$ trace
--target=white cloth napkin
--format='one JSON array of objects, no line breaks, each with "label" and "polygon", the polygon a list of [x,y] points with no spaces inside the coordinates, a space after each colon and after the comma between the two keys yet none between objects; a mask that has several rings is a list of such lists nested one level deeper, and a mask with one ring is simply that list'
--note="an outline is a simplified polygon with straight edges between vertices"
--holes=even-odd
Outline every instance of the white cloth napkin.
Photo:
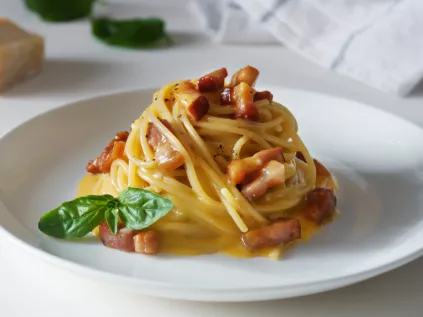
[{"label": "white cloth napkin", "polygon": [[278,42],[319,64],[386,92],[397,94],[402,96],[407,95],[423,76],[423,0],[196,0],[194,5],[206,28],[217,41],[225,43],[249,44]]}]

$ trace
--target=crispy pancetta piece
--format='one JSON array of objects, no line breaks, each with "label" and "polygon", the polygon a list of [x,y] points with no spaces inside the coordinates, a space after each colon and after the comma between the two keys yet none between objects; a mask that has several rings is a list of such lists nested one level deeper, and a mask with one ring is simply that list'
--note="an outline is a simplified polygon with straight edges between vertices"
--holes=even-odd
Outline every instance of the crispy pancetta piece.
[{"label": "crispy pancetta piece", "polygon": [[255,68],[251,66],[246,66],[238,71],[232,76],[230,85],[234,87],[240,84],[241,83],[245,83],[252,87],[253,87],[259,75],[259,71]]},{"label": "crispy pancetta piece", "polygon": [[283,164],[277,161],[269,161],[260,171],[255,179],[249,183],[244,185],[241,191],[244,197],[249,200],[253,200],[258,198],[265,194],[269,188],[284,183],[286,179],[285,174],[285,168]]},{"label": "crispy pancetta piece", "polygon": [[134,240],[134,244],[135,252],[139,253],[150,254],[150,255],[159,253],[160,248],[160,244],[159,237],[156,231],[151,230],[147,230],[149,231],[141,232],[135,235]]},{"label": "crispy pancetta piece", "polygon": [[249,120],[253,121],[257,121],[260,119],[259,112],[257,107],[254,103],[255,90],[250,86],[246,83],[242,82],[240,84],[234,87],[233,92],[233,103],[235,107],[235,117]]},{"label": "crispy pancetta piece", "polygon": [[[223,105],[236,105],[236,100],[234,97],[234,87],[225,87],[220,96],[220,104]],[[266,99],[270,102],[274,101],[273,100],[273,95],[268,91],[262,91],[260,92],[255,92],[254,96],[253,97],[253,102]]]},{"label": "crispy pancetta piece", "polygon": [[124,152],[127,139],[130,133],[126,131],[122,131],[117,133],[112,141],[111,140],[104,150],[96,159],[89,161],[86,167],[86,171],[93,174],[106,173],[110,172],[110,168],[114,160],[124,157]]},{"label": "crispy pancetta piece", "polygon": [[228,75],[226,68],[222,68],[218,70],[217,70],[206,75],[200,78],[199,79],[198,86],[198,90],[201,92],[213,92],[219,90],[223,88],[225,83],[225,79]]},{"label": "crispy pancetta piece", "polygon": [[105,221],[99,225],[99,232],[102,243],[106,246],[112,248],[117,249],[128,252],[135,252],[134,241],[134,237],[137,232],[128,228],[124,228],[122,224],[119,224],[118,231],[115,235],[110,230],[106,222]]},{"label": "crispy pancetta piece", "polygon": [[209,102],[207,98],[198,91],[196,90],[195,86],[192,82],[188,81],[183,81],[176,85],[174,88],[176,100],[180,102],[185,106],[190,117],[197,121],[201,120],[202,117],[208,112],[209,108]]},{"label": "crispy pancetta piece", "polygon": [[277,147],[279,148],[274,148],[260,151],[255,154],[251,157],[231,161],[227,168],[227,172],[229,180],[233,184],[245,184],[250,182],[255,179],[262,168],[268,163],[273,160],[278,161],[284,163],[283,151],[282,147]]},{"label": "crispy pancetta piece", "polygon": [[267,99],[270,102],[274,101],[273,100],[273,94],[268,91],[262,91],[260,92],[256,92],[254,96],[253,100],[256,101]]},{"label": "crispy pancetta piece", "polygon": [[316,188],[309,192],[306,197],[306,206],[304,216],[309,220],[314,223],[319,225],[323,223],[325,220],[329,220],[334,214],[337,202],[337,200],[332,189],[322,188]]},{"label": "crispy pancetta piece", "polygon": [[253,121],[258,121],[260,118],[258,109],[254,102],[255,101],[267,99],[271,102],[273,99],[273,95],[268,91],[256,92],[253,87],[259,74],[258,70],[250,66],[247,66],[233,75],[230,86],[225,88],[220,95],[220,105],[233,105],[235,108],[235,118],[247,119]]},{"label": "crispy pancetta piece", "polygon": [[242,239],[243,242],[246,247],[251,250],[257,250],[262,248],[279,246],[284,245],[293,241],[297,239],[301,238],[301,225],[298,219],[292,218],[282,218],[266,226],[248,231],[248,232],[243,234]]},{"label": "crispy pancetta piece", "polygon": [[137,230],[133,230],[128,228],[123,227],[123,224],[119,224],[118,232],[115,235],[111,232],[106,222],[100,223],[99,229],[100,237],[104,245],[111,248],[117,249],[128,252],[135,252],[147,254],[158,254],[160,247],[160,243],[158,235],[155,231],[151,230],[141,232]]},{"label": "crispy pancetta piece", "polygon": [[[181,153],[173,147],[173,146],[167,139],[153,123],[149,123],[149,126],[147,132],[147,136],[148,142],[155,152],[155,159],[160,167],[167,170],[174,170],[184,164],[184,159]],[[165,120],[160,121],[172,132],[172,128],[169,122]]]}]

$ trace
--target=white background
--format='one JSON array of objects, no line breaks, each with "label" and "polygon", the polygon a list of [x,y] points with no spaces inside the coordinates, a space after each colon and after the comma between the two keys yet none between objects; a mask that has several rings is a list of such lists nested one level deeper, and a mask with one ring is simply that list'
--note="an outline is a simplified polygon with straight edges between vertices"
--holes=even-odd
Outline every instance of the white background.
[{"label": "white background", "polygon": [[[281,85],[322,92],[357,100],[399,115],[423,126],[423,84],[406,99],[400,99],[374,90],[363,85],[320,68],[289,52],[281,46],[222,46],[212,43],[202,33],[198,22],[186,7],[187,1],[156,1],[153,6],[141,6],[140,14],[149,15],[156,12],[166,20],[175,45],[170,49],[145,51],[129,51],[105,46],[91,37],[89,25],[86,21],[58,24],[43,23],[23,8],[22,1],[10,0],[0,0],[0,15],[10,18],[28,29],[43,35],[46,39],[47,59],[42,75],[0,96],[0,135],[22,122],[41,112],[71,101],[116,90],[158,86],[175,79],[195,77],[214,68],[226,66],[232,71],[247,64],[253,65],[261,70],[260,86]],[[259,303],[227,304],[199,303],[157,299],[133,294],[117,289],[112,285],[103,284],[73,275],[32,258],[15,247],[5,236],[0,234],[0,317],[38,316],[129,316],[233,316],[355,317],[359,316],[410,317],[421,317],[423,306],[423,260],[421,259],[394,271],[360,284],[327,293],[294,299]]]}]

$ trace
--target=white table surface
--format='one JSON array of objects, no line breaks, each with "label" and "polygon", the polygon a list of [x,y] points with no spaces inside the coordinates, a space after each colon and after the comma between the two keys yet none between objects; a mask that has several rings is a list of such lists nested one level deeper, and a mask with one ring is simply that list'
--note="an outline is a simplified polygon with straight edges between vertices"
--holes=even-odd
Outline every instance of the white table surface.
[{"label": "white table surface", "polygon": [[[210,69],[226,66],[232,71],[246,64],[252,64],[261,70],[260,84],[284,85],[336,95],[360,101],[399,115],[423,126],[423,85],[417,88],[410,97],[403,99],[381,93],[363,85],[320,68],[289,52],[281,46],[221,46],[210,42],[201,32],[198,22],[185,7],[186,0],[170,1],[157,1],[162,4],[169,3],[168,7],[160,9],[175,41],[174,47],[163,50],[141,51],[130,51],[106,47],[91,37],[88,23],[84,21],[61,24],[44,24],[23,8],[22,1],[10,0],[0,0],[0,15],[8,17],[22,25],[45,36],[47,45],[47,61],[42,75],[0,96],[0,135],[26,120],[42,112],[71,101],[116,90],[158,86],[174,79],[195,77]],[[355,317],[360,316],[409,317],[421,317],[423,308],[423,258],[399,269],[356,285],[330,292],[295,299],[256,303],[231,304],[199,303],[159,299],[118,291],[111,285],[103,284],[74,275],[33,258],[15,247],[4,235],[0,235],[0,317],[38,316],[105,316],[218,316],[242,316]],[[158,8],[144,8],[143,13],[148,14]]]}]

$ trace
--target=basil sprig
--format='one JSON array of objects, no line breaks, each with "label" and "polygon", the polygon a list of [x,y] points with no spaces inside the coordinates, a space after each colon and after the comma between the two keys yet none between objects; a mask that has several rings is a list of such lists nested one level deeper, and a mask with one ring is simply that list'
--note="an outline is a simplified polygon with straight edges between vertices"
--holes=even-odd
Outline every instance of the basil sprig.
[{"label": "basil sprig", "polygon": [[119,217],[127,228],[138,230],[143,229],[151,225],[164,216],[174,207],[170,200],[149,191],[137,188],[129,188],[121,192],[118,198],[108,195],[90,195],[78,198],[65,203],[43,215],[40,219],[38,226],[39,230],[46,234],[57,238],[64,239],[80,238],[85,236],[101,223],[105,220],[112,233],[116,234],[118,230]]},{"label": "basil sprig", "polygon": [[68,21],[77,19],[82,18],[88,16],[91,12],[92,6],[95,0],[24,0],[28,8],[36,13],[43,19],[47,21],[55,22]]},{"label": "basil sprig", "polygon": [[109,45],[136,49],[143,48],[148,48],[171,45],[172,41],[165,31],[165,22],[159,18],[140,18],[124,20],[118,20],[107,18],[91,18],[91,27],[93,35],[102,41]]}]

